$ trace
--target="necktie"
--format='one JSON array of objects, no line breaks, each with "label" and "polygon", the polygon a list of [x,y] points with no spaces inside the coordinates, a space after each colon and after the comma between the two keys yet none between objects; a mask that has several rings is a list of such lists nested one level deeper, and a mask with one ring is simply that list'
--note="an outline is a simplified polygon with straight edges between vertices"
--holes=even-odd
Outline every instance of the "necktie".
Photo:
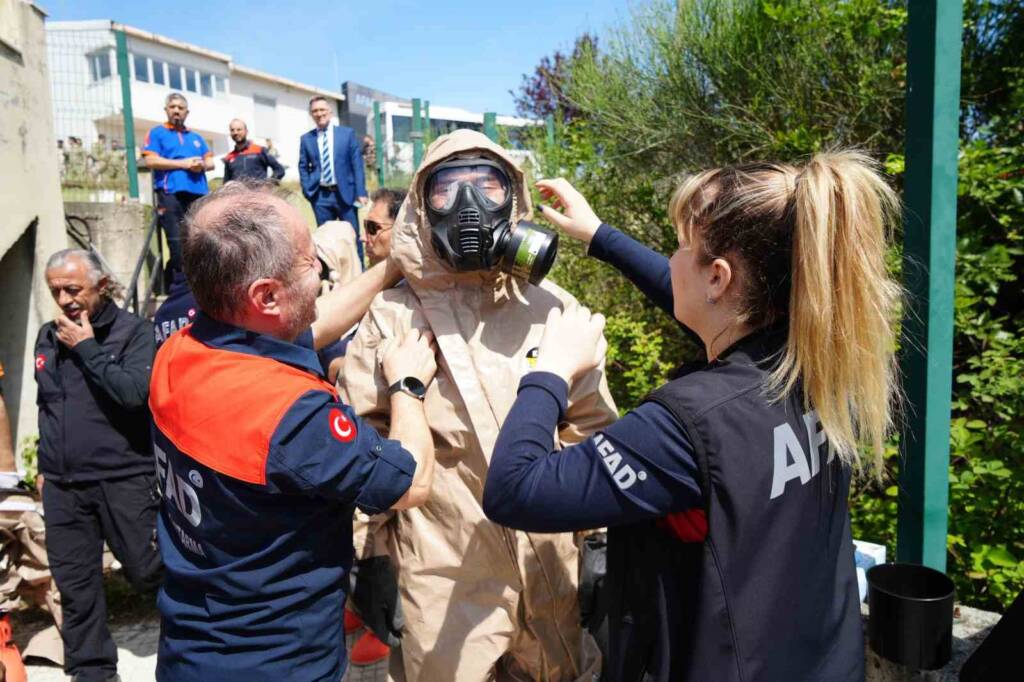
[{"label": "necktie", "polygon": [[326,129],[321,132],[320,144],[321,150],[321,184],[330,185],[334,185],[333,166],[331,155],[331,151],[329,147],[329,136]]}]

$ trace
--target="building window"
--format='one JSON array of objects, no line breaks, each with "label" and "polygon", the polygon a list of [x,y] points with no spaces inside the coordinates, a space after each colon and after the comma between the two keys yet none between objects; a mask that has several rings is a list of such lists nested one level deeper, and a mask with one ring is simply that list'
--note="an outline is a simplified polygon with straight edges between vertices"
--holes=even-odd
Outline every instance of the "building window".
[{"label": "building window", "polygon": [[217,92],[222,94],[226,92],[226,81],[223,77],[215,76],[215,83]]},{"label": "building window", "polygon": [[407,142],[411,141],[411,125],[412,119],[408,116],[393,115],[392,118],[393,140],[396,142]]},{"label": "building window", "polygon": [[103,80],[111,76],[110,51],[102,51],[88,56],[91,80],[95,82]]},{"label": "building window", "polygon": [[154,84],[165,85],[166,81],[164,72],[165,66],[164,62],[154,59],[151,60],[152,68],[152,78]]},{"label": "building window", "polygon": [[197,76],[197,72],[192,69],[185,68],[185,89],[191,92],[198,92]]},{"label": "building window", "polygon": [[276,99],[260,95],[253,95],[254,111],[253,130],[254,134],[263,137],[273,137],[277,136],[277,126]]},{"label": "building window", "polygon": [[176,64],[168,63],[168,84],[171,89],[179,91],[182,90],[182,75],[181,77],[182,67]]},{"label": "building window", "polygon": [[212,75],[207,73],[201,73],[199,81],[200,85],[200,92],[203,96],[212,97],[213,93]]},{"label": "building window", "polygon": [[148,58],[141,55],[133,54],[132,56],[135,75],[135,79],[141,82],[150,82]]}]

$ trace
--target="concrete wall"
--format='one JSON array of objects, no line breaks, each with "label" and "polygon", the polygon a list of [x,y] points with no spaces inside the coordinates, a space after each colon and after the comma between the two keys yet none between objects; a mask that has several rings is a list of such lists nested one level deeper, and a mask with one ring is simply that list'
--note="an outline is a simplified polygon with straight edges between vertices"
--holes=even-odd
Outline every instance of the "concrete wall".
[{"label": "concrete wall", "polygon": [[146,227],[144,223],[144,207],[137,203],[64,202],[64,212],[70,220],[75,218],[85,220],[89,227],[93,245],[100,254],[108,268],[122,286],[127,287],[130,283],[136,262],[143,247]]},{"label": "concrete wall", "polygon": [[54,315],[53,304],[44,280],[43,269],[48,254],[66,246],[50,86],[48,74],[44,14],[31,3],[14,0],[0,17],[4,23],[0,35],[0,157],[0,262],[0,333],[0,359],[7,369],[4,385],[4,399],[10,412],[17,445],[37,431],[36,422],[33,345],[39,326]]}]

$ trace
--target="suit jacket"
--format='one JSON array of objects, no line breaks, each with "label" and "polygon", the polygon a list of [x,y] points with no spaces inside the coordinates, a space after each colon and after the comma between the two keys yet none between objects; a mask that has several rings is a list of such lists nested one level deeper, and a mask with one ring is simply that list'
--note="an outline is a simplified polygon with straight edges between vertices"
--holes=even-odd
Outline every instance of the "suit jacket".
[{"label": "suit jacket", "polygon": [[[364,163],[360,143],[352,129],[344,126],[334,126],[333,139],[333,161],[334,175],[342,200],[351,206],[358,197],[366,196]],[[316,128],[300,137],[299,172],[303,195],[312,202],[320,184],[321,172],[321,161]]]}]

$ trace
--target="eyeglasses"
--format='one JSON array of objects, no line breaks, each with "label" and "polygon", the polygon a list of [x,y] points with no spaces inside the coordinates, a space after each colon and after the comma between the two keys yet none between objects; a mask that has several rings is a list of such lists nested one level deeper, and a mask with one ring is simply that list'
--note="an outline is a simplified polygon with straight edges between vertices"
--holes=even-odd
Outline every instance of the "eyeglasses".
[{"label": "eyeglasses", "polygon": [[375,236],[380,232],[388,230],[392,228],[394,223],[393,222],[385,226],[373,220],[364,220],[364,226],[369,236]]}]

